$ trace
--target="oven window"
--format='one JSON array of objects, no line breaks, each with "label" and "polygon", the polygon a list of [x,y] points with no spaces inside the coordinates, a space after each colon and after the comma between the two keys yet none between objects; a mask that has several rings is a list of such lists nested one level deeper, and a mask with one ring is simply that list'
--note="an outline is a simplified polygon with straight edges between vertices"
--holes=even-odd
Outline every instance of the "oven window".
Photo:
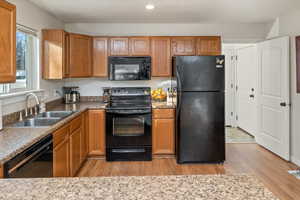
[{"label": "oven window", "polygon": [[114,118],[113,119],[113,136],[141,136],[145,134],[145,121],[144,117],[132,117],[120,118],[116,117]]}]

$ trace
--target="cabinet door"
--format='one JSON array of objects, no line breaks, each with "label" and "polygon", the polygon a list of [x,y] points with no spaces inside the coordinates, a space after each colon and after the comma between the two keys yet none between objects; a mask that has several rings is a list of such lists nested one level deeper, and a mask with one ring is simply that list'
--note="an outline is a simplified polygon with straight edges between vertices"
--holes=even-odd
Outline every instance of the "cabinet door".
[{"label": "cabinet door", "polygon": [[105,111],[103,110],[90,110],[88,116],[89,114],[89,155],[94,156],[100,156],[105,155]]},{"label": "cabinet door", "polygon": [[152,37],[151,41],[152,45],[152,76],[155,77],[171,77],[172,75],[171,56],[171,39],[168,37]]},{"label": "cabinet door", "polygon": [[96,37],[94,38],[93,39],[93,76],[96,77],[107,77],[108,75],[108,38]]},{"label": "cabinet door", "polygon": [[150,44],[150,38],[148,37],[133,37],[131,38],[130,39],[130,45],[131,55],[134,56],[149,56],[150,54],[151,45]]},{"label": "cabinet door", "polygon": [[87,136],[88,134],[86,126],[86,122],[87,112],[86,112],[82,114],[82,122],[81,131],[82,129],[81,134],[81,163],[82,163],[86,160],[88,153],[88,136]]},{"label": "cabinet door", "polygon": [[88,77],[92,75],[92,46],[92,42],[91,37],[82,35],[74,34],[70,34],[69,43],[70,41],[69,47],[70,45],[69,54],[70,54],[69,58],[70,72],[69,76],[74,78],[79,77]]},{"label": "cabinet door", "polygon": [[43,30],[42,33],[42,63],[43,79],[51,80],[52,79],[64,79],[65,67],[65,34],[64,30]]},{"label": "cabinet door", "polygon": [[73,132],[70,136],[70,174],[71,176],[75,176],[76,172],[77,172],[81,165],[81,129],[77,129],[77,130]]},{"label": "cabinet door", "polygon": [[175,154],[175,144],[174,146],[175,141],[174,132],[175,120],[173,119],[153,119],[153,133],[152,131],[153,137],[153,154],[160,155],[164,155]]},{"label": "cabinet door", "polygon": [[221,37],[215,36],[209,36],[207,37],[198,37],[197,42],[197,55],[203,56],[210,55],[220,55],[222,54],[221,49]]},{"label": "cabinet door", "polygon": [[13,5],[5,1],[0,1],[0,25],[1,23],[0,32],[0,83],[11,83],[16,81],[16,7]]},{"label": "cabinet door", "polygon": [[175,56],[185,56],[183,55],[191,56],[196,55],[195,46],[196,41],[195,37],[173,37],[172,40],[172,55]]},{"label": "cabinet door", "polygon": [[128,56],[129,54],[129,38],[110,38],[110,55],[115,56]]},{"label": "cabinet door", "polygon": [[64,141],[57,145],[53,150],[53,176],[56,177],[69,177],[70,174],[69,169],[70,169],[69,162],[69,140],[67,136]]}]

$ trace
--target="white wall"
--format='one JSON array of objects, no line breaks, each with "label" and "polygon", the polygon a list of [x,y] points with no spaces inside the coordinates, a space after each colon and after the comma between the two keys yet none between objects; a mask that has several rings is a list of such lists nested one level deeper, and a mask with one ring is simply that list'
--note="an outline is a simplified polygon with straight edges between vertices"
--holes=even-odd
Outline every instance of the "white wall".
[{"label": "white wall", "polygon": [[71,32],[91,34],[92,35],[104,35],[115,36],[138,35],[159,35],[163,36],[174,35],[221,35],[224,42],[239,43],[250,43],[262,40],[265,38],[269,30],[269,24],[202,24],[195,24],[197,23],[189,24],[163,24],[141,23],[125,23],[121,24],[115,23],[71,23],[65,25],[66,30]]},{"label": "white wall", "polygon": [[[9,2],[14,4],[17,8],[17,23],[22,25],[33,29],[38,31],[39,38],[41,38],[41,29],[48,28],[64,28],[64,23],[63,23],[51,15],[36,6],[28,1],[24,0],[8,0]],[[17,111],[23,109],[25,105],[23,99],[24,101],[24,94],[23,97],[13,97],[7,98],[2,100],[3,104],[3,113],[6,114]],[[40,88],[45,90],[44,96],[45,95],[47,101],[57,98],[57,96],[55,96],[53,91],[56,89],[61,89],[64,83],[63,81],[45,81],[40,78]]]},{"label": "white wall", "polygon": [[155,89],[158,88],[162,88],[166,89],[171,87],[171,79],[169,78],[152,78],[152,80],[148,81],[110,81],[106,79],[92,78],[94,79],[89,78],[91,79],[70,79],[66,80],[65,85],[66,86],[79,86],[80,88],[80,92],[81,96],[102,96],[103,91],[102,88],[105,87],[150,87]]},{"label": "white wall", "polygon": [[282,36],[288,35],[291,36],[291,99],[292,103],[291,114],[291,147],[292,161],[299,165],[300,165],[300,144],[299,146],[300,138],[300,125],[299,121],[300,117],[300,94],[296,94],[296,59],[295,36],[300,34],[300,27],[299,23],[300,15],[300,10],[293,12],[279,18],[279,35]]}]

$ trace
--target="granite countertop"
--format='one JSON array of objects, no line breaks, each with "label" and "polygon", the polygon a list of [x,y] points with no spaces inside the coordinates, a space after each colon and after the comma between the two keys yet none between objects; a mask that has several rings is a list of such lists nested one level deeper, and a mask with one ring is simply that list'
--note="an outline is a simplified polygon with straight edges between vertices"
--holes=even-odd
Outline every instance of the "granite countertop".
[{"label": "granite countertop", "polygon": [[83,102],[81,103],[72,105],[70,104],[68,105],[62,104],[55,106],[48,110],[49,111],[57,110],[62,111],[74,111],[74,113],[68,117],[63,119],[59,122],[54,125],[49,127],[37,128],[17,128],[5,127],[0,133],[0,165],[3,165],[7,161],[11,159],[15,156],[20,153],[27,148],[44,137],[52,133],[56,130],[76,117],[88,109],[105,109],[106,105],[102,103],[96,102]]},{"label": "granite countertop", "polygon": [[[48,111],[56,111],[54,110],[63,111],[74,111],[74,114],[62,120],[58,123],[50,127],[40,128],[15,128],[5,127],[0,133],[0,165],[4,164],[4,163],[23,151],[30,146],[44,137],[52,133],[59,128],[70,121],[77,116],[83,112],[89,109],[106,109],[106,104],[99,102],[81,102],[77,104],[60,104],[56,106],[52,106]],[[157,103],[153,102],[153,108],[175,108],[175,105],[169,105],[163,102],[161,103]]]},{"label": "granite countertop", "polygon": [[60,178],[38,179],[8,179],[0,180],[0,199],[19,200],[47,200],[51,199],[60,200],[92,200],[96,199],[115,200],[126,200],[130,199],[135,200],[137,199],[142,200],[191,200],[189,199],[206,200],[210,199],[219,200],[279,200],[253,176],[247,175],[206,175],[194,176],[191,175],[187,176],[156,176],[134,177],[115,177],[81,178]]}]

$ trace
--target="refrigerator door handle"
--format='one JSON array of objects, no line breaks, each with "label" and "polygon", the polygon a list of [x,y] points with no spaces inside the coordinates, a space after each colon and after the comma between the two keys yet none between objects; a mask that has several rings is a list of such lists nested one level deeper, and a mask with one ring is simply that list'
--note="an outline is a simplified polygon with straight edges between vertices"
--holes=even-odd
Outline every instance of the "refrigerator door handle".
[{"label": "refrigerator door handle", "polygon": [[177,66],[176,74],[177,78],[177,110],[179,110],[175,113],[177,113],[176,119],[177,118],[178,121],[178,116],[180,112],[181,108],[181,90],[182,86],[180,73],[178,71],[179,68],[182,68],[179,66]]}]

